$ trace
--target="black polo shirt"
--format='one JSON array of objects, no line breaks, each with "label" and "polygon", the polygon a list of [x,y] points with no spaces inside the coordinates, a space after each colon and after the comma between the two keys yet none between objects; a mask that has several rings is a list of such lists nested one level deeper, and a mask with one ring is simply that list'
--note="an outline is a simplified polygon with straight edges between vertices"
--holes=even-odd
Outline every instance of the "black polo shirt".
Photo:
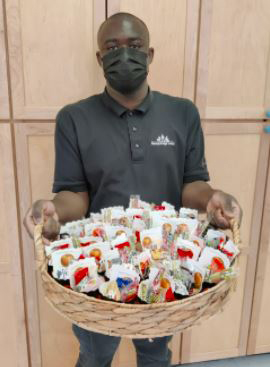
[{"label": "black polo shirt", "polygon": [[66,106],[59,111],[56,119],[55,142],[55,171],[53,189],[54,194],[65,189],[74,192],[88,191],[90,198],[90,211],[95,212],[105,207],[117,205],[128,206],[130,194],[139,194],[142,200],[158,204],[165,200],[179,208],[181,204],[181,195],[183,184],[199,180],[208,181],[209,177],[204,156],[204,141],[198,111],[194,104],[188,100],[150,91],[142,103],[134,111],[129,111],[111,98],[105,90],[102,94],[96,95]]}]

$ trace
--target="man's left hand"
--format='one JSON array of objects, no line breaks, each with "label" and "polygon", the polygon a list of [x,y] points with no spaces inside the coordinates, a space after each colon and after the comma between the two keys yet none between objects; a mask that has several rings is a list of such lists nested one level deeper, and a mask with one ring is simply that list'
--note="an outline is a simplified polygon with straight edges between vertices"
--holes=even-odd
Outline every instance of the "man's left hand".
[{"label": "man's left hand", "polygon": [[241,224],[242,216],[243,212],[238,202],[233,196],[222,191],[216,190],[208,202],[206,210],[209,218],[211,218],[211,223],[217,226],[222,229],[226,229],[230,228],[230,220],[234,218],[238,221],[239,225]]}]

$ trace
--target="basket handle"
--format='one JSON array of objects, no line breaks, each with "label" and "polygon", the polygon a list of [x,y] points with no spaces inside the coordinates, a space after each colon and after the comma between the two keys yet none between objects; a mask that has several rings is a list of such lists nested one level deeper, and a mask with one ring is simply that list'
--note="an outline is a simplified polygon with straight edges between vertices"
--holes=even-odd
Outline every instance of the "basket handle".
[{"label": "basket handle", "polygon": [[45,262],[46,258],[45,254],[44,245],[42,237],[43,222],[35,226],[34,231],[35,253],[35,258],[37,267],[39,270],[44,262]]},{"label": "basket handle", "polygon": [[240,250],[241,246],[241,238],[240,234],[239,225],[236,219],[235,218],[230,221],[231,229],[233,237],[234,244],[235,243],[238,247]]}]

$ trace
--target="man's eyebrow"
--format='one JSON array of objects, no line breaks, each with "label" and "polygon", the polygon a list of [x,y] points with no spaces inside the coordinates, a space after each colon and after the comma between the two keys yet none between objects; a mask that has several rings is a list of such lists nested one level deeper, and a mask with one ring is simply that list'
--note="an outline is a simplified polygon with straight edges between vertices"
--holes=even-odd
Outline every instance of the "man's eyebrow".
[{"label": "man's eyebrow", "polygon": [[[133,41],[138,40],[143,41],[143,38],[142,38],[138,36],[139,37],[128,37],[128,38],[129,41]],[[118,39],[114,38],[110,39],[107,39],[105,42],[105,44],[109,43],[118,42]]]}]

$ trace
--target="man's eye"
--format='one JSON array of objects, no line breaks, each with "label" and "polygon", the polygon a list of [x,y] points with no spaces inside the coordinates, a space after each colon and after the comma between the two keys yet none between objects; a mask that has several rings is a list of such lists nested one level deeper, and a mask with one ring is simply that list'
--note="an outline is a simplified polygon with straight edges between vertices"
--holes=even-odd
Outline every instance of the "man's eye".
[{"label": "man's eye", "polygon": [[107,47],[107,50],[110,51],[115,50],[119,47],[115,45],[113,46],[111,46]]}]

